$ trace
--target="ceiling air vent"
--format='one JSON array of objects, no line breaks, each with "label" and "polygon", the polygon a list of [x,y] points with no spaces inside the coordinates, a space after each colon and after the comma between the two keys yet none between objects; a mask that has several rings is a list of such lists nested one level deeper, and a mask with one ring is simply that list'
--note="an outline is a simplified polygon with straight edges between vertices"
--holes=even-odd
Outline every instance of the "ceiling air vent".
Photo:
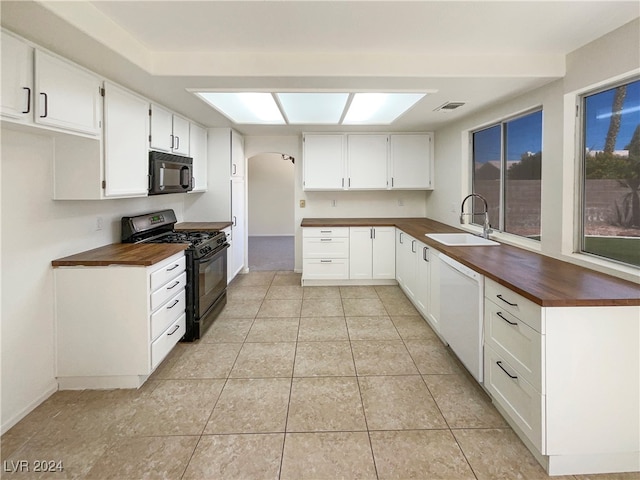
[{"label": "ceiling air vent", "polygon": [[464,105],[466,103],[462,102],[446,102],[446,103],[436,108],[434,111],[451,111],[456,109]]}]

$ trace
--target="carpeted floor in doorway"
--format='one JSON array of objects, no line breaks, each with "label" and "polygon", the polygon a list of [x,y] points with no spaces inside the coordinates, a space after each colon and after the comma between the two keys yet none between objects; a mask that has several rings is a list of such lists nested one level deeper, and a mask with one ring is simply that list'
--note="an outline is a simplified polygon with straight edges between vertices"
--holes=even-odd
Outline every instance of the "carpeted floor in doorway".
[{"label": "carpeted floor in doorway", "polygon": [[248,236],[248,258],[250,271],[290,270],[294,270],[294,236]]}]

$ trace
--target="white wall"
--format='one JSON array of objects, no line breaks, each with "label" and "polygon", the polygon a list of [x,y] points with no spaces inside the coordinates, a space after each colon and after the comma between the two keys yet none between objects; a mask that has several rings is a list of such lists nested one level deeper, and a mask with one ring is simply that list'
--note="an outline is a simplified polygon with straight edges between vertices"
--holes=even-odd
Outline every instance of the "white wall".
[{"label": "white wall", "polygon": [[[579,195],[575,138],[576,129],[575,108],[576,94],[606,82],[640,72],[640,59],[637,55],[637,46],[640,42],[640,20],[636,20],[567,56],[567,77],[468,117],[435,132],[435,179],[436,189],[427,200],[427,216],[447,224],[457,226],[461,200],[471,191],[470,176],[469,131],[499,120],[535,106],[543,106],[543,141],[541,242],[536,247],[535,242],[521,242],[521,246],[540,251],[544,254],[638,282],[638,270],[573,254],[577,226],[575,221]],[[520,242],[512,236],[505,241]]]},{"label": "white wall", "polygon": [[295,165],[289,160],[283,160],[281,153],[264,153],[248,158],[247,162],[248,210],[248,236],[295,235],[295,218],[294,214],[295,194]]},{"label": "white wall", "polygon": [[[3,128],[0,147],[1,163],[1,222],[2,240],[0,258],[1,265],[2,301],[0,322],[1,352],[1,429],[3,433],[58,388],[55,379],[54,322],[54,300],[52,260],[104,245],[120,241],[120,218],[125,215],[133,215],[166,208],[174,208],[179,219],[183,218],[184,193],[145,198],[96,201],[52,201],[52,140],[45,135],[12,131]],[[96,231],[97,217],[103,218],[104,229]]]}]

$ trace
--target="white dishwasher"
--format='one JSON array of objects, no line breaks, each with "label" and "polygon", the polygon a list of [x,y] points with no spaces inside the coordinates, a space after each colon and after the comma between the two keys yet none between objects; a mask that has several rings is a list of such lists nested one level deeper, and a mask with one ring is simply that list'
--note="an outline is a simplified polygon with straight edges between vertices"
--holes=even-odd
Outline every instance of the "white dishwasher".
[{"label": "white dishwasher", "polygon": [[441,253],[440,258],[440,297],[441,319],[440,333],[464,365],[478,382],[483,382],[483,330],[484,276]]}]

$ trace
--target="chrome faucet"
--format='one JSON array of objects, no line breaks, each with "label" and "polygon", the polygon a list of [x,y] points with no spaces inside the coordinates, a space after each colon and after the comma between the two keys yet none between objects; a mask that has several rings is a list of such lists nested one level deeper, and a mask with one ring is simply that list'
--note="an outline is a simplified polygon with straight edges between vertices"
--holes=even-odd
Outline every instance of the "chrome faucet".
[{"label": "chrome faucet", "polygon": [[[478,194],[472,193],[465,197],[462,202],[461,207],[460,220],[460,224],[464,224],[464,215],[473,216],[481,214],[485,215],[484,216],[483,231],[482,237],[486,239],[488,238],[489,234],[493,232],[489,224],[488,203],[484,197]],[[467,199],[472,197],[476,197],[482,200],[484,207],[484,211],[476,213],[475,212],[467,213],[464,212],[464,205]]]}]

